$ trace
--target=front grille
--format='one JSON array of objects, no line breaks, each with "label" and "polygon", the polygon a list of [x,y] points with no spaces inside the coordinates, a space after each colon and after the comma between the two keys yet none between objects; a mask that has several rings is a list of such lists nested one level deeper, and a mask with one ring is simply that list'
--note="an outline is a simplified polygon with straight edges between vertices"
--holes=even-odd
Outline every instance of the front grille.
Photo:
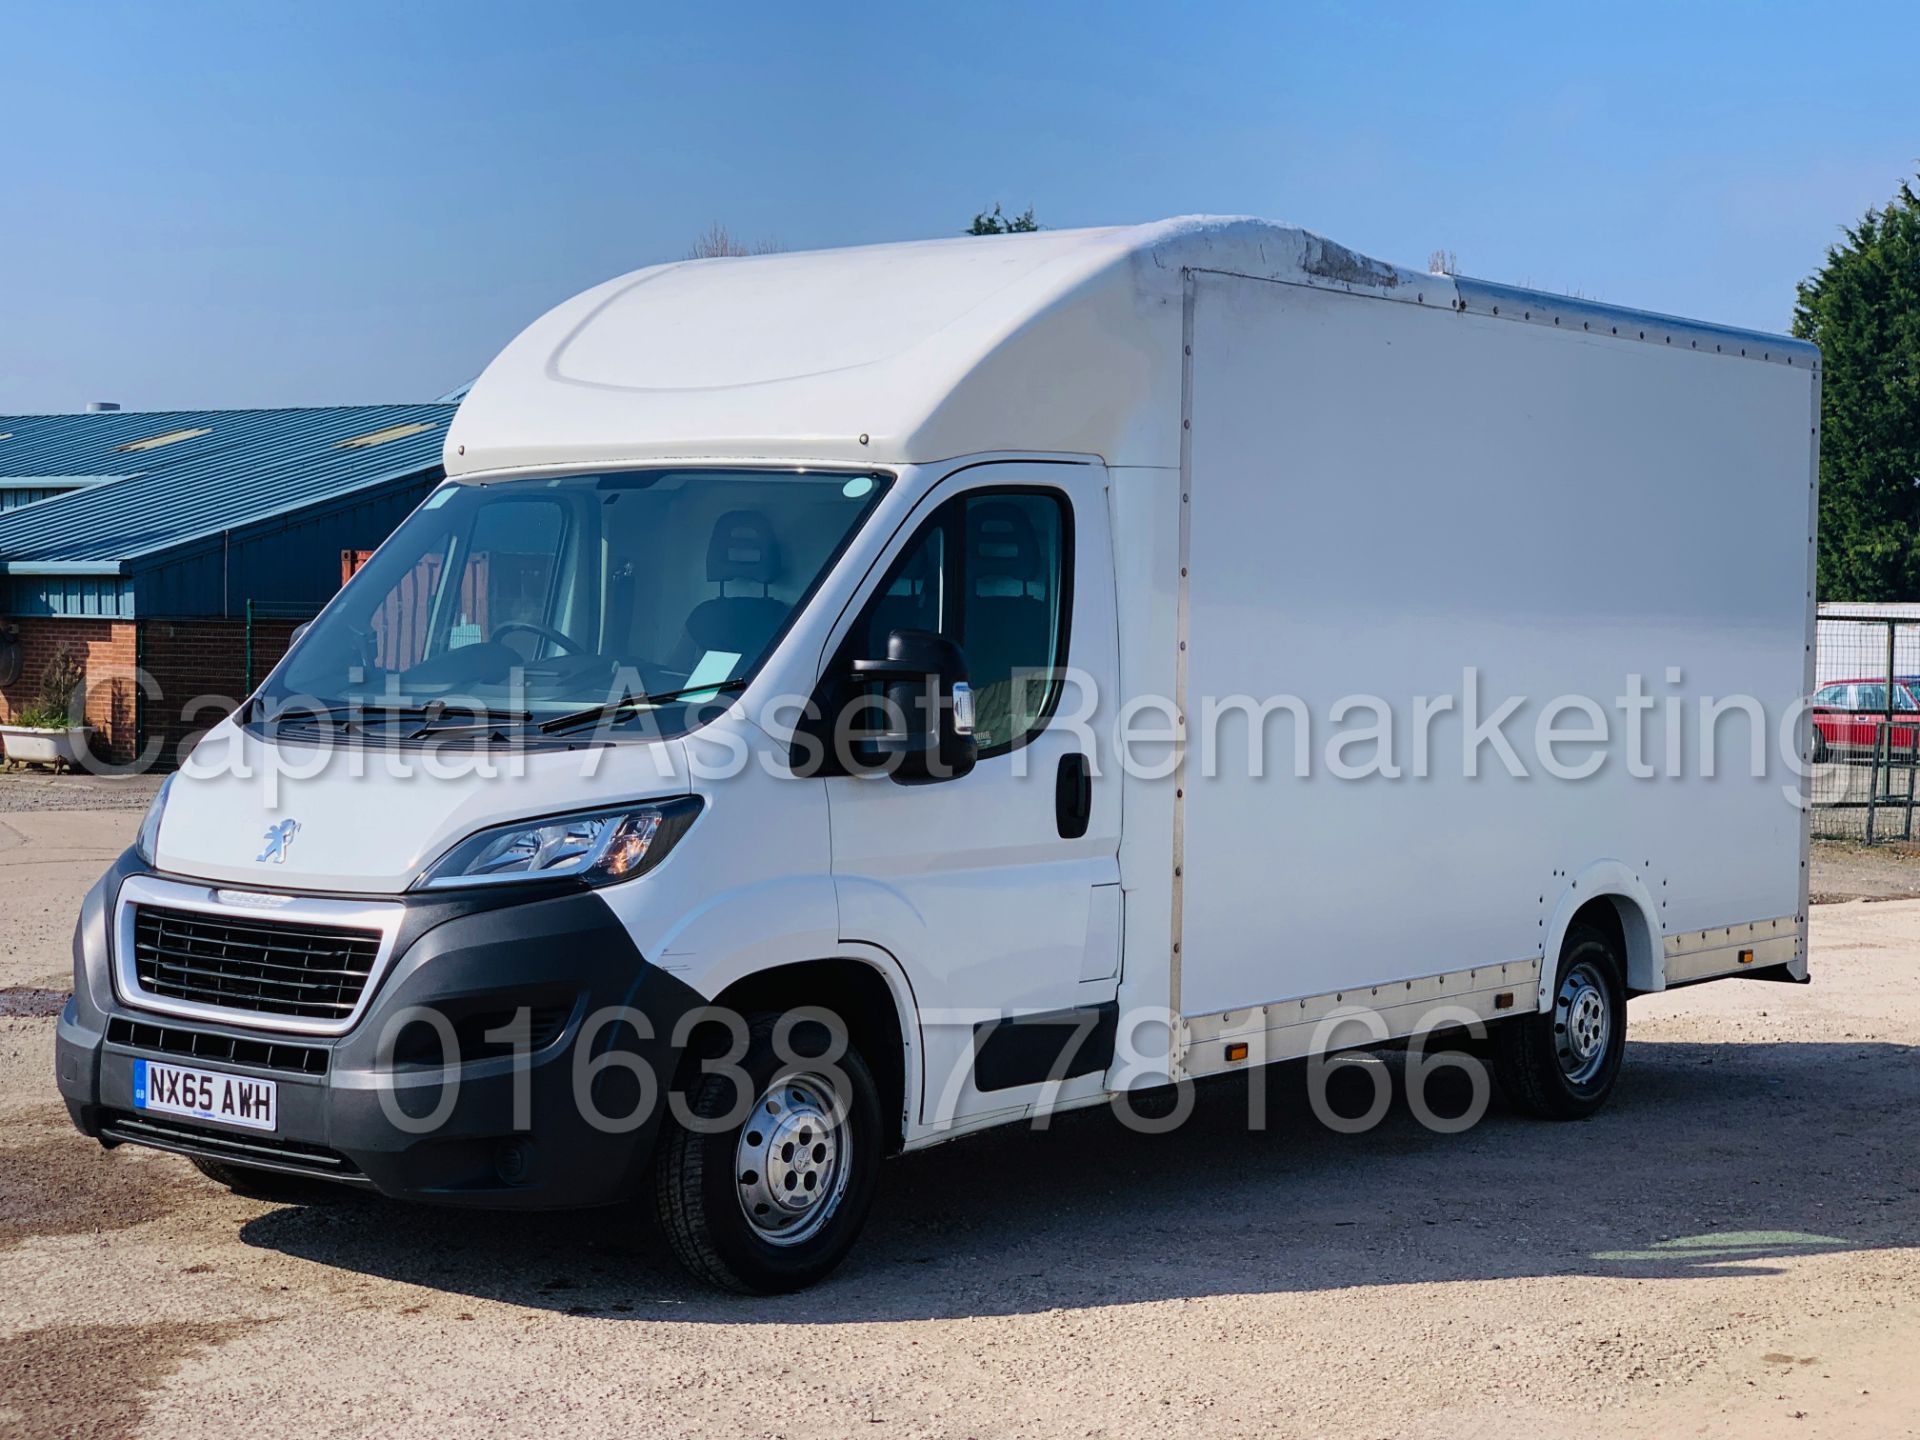
[{"label": "front grille", "polygon": [[123,1015],[110,1018],[106,1037],[111,1043],[150,1052],[311,1076],[323,1076],[328,1072],[330,1053],[326,1048],[277,1040],[251,1039],[131,1020]]},{"label": "front grille", "polygon": [[134,907],[134,971],[139,984],[149,995],[244,1011],[338,1022],[352,1014],[366,986],[383,938],[379,932],[352,928],[248,919],[140,904]]},{"label": "front grille", "polygon": [[325,1147],[270,1137],[232,1134],[120,1112],[107,1112],[101,1117],[100,1136],[111,1141],[141,1144],[182,1153],[203,1155],[243,1163],[261,1164],[318,1176],[366,1184],[365,1177],[348,1158]]}]

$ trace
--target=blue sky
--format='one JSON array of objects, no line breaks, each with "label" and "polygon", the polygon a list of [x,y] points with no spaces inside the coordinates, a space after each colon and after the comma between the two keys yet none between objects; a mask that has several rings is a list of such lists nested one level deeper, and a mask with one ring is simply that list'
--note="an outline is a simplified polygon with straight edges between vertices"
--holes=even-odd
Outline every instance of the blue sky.
[{"label": "blue sky", "polygon": [[602,3],[55,3],[0,0],[0,413],[76,409],[97,398],[139,409],[428,399],[460,383],[542,308],[612,274],[679,255],[710,221],[793,249],[953,233],[994,200],[1063,228],[1200,212],[1264,214],[1415,267],[1444,246],[1466,272],[1735,324],[1784,329],[1795,286],[1854,217],[1889,196],[1920,159],[1913,67],[1920,9],[1909,4],[1148,4],[654,6]]}]

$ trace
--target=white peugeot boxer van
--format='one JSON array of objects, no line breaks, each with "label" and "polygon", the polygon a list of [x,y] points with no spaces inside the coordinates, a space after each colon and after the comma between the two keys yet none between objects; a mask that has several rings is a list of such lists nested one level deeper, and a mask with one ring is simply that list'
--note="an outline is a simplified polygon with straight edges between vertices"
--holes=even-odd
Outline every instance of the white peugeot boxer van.
[{"label": "white peugeot boxer van", "polygon": [[649,1203],[678,1256],[716,1284],[761,1292],[805,1285],[839,1262],[865,1219],[880,1159],[972,1131],[1294,1057],[1481,1025],[1509,1100],[1548,1117],[1590,1115],[1616,1084],[1631,997],[1721,976],[1807,978],[1802,696],[1810,689],[1818,352],[1802,343],[1378,263],[1300,230],[1252,220],[1186,219],[1145,226],[662,264],[592,289],[530,325],[473,385],[446,437],[446,479],[344,587],[252,697],[205,737],[84,905],[56,1065],[75,1124],[107,1145],[154,1145],[248,1189],[314,1177],[435,1203],[513,1208]]}]

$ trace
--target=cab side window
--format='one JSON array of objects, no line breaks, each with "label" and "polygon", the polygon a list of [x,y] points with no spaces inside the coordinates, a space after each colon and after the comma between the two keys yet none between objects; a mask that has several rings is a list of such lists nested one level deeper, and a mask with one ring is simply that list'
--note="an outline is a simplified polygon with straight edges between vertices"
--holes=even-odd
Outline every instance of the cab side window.
[{"label": "cab side window", "polygon": [[976,701],[976,735],[983,758],[1012,749],[1042,729],[1057,700],[1062,669],[1066,666],[1071,588],[1071,521],[1066,496],[1050,489],[976,490],[944,503],[925,523],[896,561],[853,629],[853,646],[867,656],[883,656],[890,631],[909,628],[936,631],[957,643],[965,654]]},{"label": "cab side window", "polygon": [[884,656],[889,634],[896,629],[919,629],[958,637],[957,619],[950,625],[944,580],[946,571],[946,528],[938,511],[898,558],[855,629],[861,654],[870,657]]},{"label": "cab side window", "polygon": [[966,560],[962,591],[962,643],[976,695],[978,737],[982,751],[1022,743],[1042,726],[1055,701],[1060,669],[1065,665],[1066,575],[1064,499],[1055,493],[1031,492],[966,497],[963,518]]}]

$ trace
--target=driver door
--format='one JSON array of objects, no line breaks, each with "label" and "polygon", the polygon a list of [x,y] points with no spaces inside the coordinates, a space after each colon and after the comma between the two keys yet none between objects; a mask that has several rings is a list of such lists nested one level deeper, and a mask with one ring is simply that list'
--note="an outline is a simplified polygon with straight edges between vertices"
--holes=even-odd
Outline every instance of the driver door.
[{"label": "driver door", "polygon": [[937,1130],[1020,1109],[1046,1097],[1057,1075],[1062,1097],[1099,1090],[1113,1047],[1121,936],[1119,773],[1090,752],[1095,700],[1111,706],[1117,690],[1117,636],[1104,469],[1094,465],[1009,463],[969,467],[930,492],[874,571],[850,622],[829,651],[831,666],[883,655],[892,629],[932,629],[962,647],[976,701],[978,762],[964,777],[909,785],[871,774],[836,776],[827,782],[841,936],[891,953],[908,973],[922,1020],[922,1124]]}]

